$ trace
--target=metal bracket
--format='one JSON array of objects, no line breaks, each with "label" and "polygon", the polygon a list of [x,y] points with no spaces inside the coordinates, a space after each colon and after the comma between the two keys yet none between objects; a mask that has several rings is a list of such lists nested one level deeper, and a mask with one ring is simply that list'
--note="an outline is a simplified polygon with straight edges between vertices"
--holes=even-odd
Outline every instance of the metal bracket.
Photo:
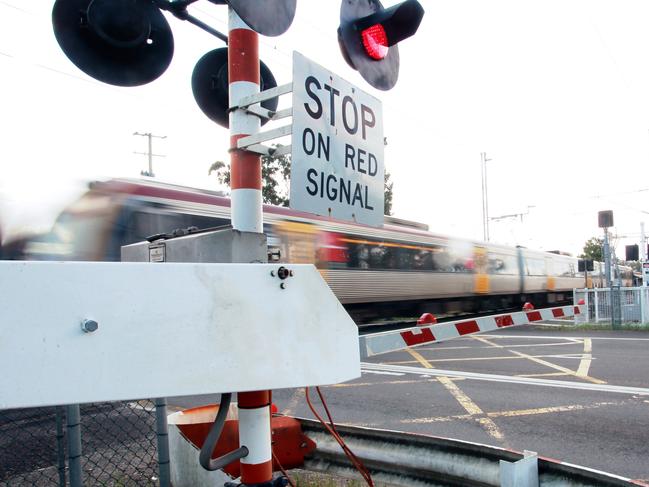
[{"label": "metal bracket", "polygon": [[[229,109],[231,111],[239,109],[264,119],[275,121],[290,117],[292,117],[293,112],[292,107],[274,112],[265,108],[260,105],[261,102],[286,94],[292,93],[293,89],[293,83],[288,83],[261,92],[257,94],[252,95],[241,98],[238,102],[233,104]],[[241,149],[263,155],[285,155],[291,152],[291,145],[274,148],[259,143],[286,136],[292,134],[292,124],[267,131],[255,134],[242,138],[237,141],[237,149]]]},{"label": "metal bracket", "polygon": [[538,460],[537,453],[525,450],[523,458],[515,462],[509,462],[504,460],[500,460],[500,487],[539,487],[538,464]]}]

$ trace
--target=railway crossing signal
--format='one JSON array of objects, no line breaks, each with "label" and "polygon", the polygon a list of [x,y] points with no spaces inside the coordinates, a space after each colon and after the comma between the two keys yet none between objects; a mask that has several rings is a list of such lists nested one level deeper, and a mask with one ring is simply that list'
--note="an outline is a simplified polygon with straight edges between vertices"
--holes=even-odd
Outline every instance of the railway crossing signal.
[{"label": "railway crossing signal", "polygon": [[284,33],[290,26],[293,20],[295,13],[297,0],[209,0],[213,3],[218,4],[228,4],[251,29],[265,36],[278,36]]},{"label": "railway crossing signal", "polygon": [[578,264],[578,272],[594,271],[594,264],[592,259],[579,259]]},{"label": "railway crossing signal", "polygon": [[173,37],[170,27],[165,18],[153,2],[145,0],[57,0],[54,5],[52,15],[54,34],[61,48],[69,59],[80,69],[90,76],[108,84],[127,87],[143,85],[156,79],[166,70],[173,56],[174,46]]},{"label": "railway crossing signal", "polygon": [[398,78],[399,62],[398,43],[411,36],[417,31],[424,14],[424,9],[417,0],[407,0],[385,10],[379,0],[343,0],[340,13],[340,26],[338,30],[338,38],[342,54],[349,65],[358,71],[367,82],[375,88],[389,91],[396,83]]},{"label": "railway crossing signal", "polygon": [[[192,89],[195,100],[200,108],[206,116],[216,123],[226,128],[229,128],[229,119],[228,56],[227,48],[218,48],[207,53],[197,62],[192,75]],[[277,83],[272,73],[265,63],[260,60],[260,91],[276,87]],[[279,99],[275,97],[261,103],[262,107],[271,111],[276,111]],[[262,118],[260,123],[264,125],[270,119]]]},{"label": "railway crossing signal", "polygon": [[636,244],[632,245],[626,245],[625,250],[626,256],[625,254],[626,259],[624,260],[629,261],[638,261],[639,259],[639,246]]}]

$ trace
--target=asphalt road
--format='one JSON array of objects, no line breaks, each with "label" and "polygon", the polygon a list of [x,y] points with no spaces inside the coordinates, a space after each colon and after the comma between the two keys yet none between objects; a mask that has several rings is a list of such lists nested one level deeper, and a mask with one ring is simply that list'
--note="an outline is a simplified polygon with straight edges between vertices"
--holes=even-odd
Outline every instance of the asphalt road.
[{"label": "asphalt road", "polygon": [[[564,331],[551,327],[536,326],[511,329],[373,357],[369,362],[417,367],[417,373],[364,371],[361,378],[347,383],[322,388],[335,422],[443,436],[514,449],[535,451],[540,455],[645,481],[649,479],[649,440],[649,396],[579,390],[443,377],[428,377],[421,375],[431,368],[566,381],[649,388],[649,333],[638,332]],[[304,398],[304,390],[274,391],[274,401],[283,413],[312,418]],[[317,405],[317,396],[313,390],[310,394]]]}]

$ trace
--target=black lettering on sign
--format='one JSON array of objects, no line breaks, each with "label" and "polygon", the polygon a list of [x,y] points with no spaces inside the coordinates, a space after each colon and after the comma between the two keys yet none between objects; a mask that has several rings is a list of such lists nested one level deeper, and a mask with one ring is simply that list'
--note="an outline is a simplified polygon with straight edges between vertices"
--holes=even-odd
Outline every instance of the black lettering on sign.
[{"label": "black lettering on sign", "polygon": [[305,109],[310,116],[315,119],[319,119],[322,115],[323,109],[322,104],[319,98],[316,93],[312,89],[312,85],[316,85],[317,89],[321,89],[320,83],[318,81],[314,76],[308,76],[305,80],[305,89],[310,98],[314,100],[316,104],[316,108],[317,109],[313,110],[308,103],[304,103]]},{"label": "black lettering on sign", "polygon": [[357,200],[360,202],[360,206],[363,207],[363,203],[361,185],[358,183],[356,183],[354,194],[352,202],[352,205],[355,205]]},{"label": "black lettering on sign", "polygon": [[366,127],[374,127],[376,121],[374,113],[371,108],[361,104],[362,132],[362,137],[364,141],[366,138]]},{"label": "black lettering on sign", "polygon": [[[342,112],[343,124],[345,128],[350,135],[354,135],[358,130],[358,111],[353,99],[349,96],[344,96],[342,103]],[[348,119],[348,113],[347,106],[351,105],[353,116],[353,125],[350,125]]]},{"label": "black lettering on sign", "polygon": [[371,176],[376,176],[377,174],[378,169],[378,165],[376,157],[372,153],[368,153],[368,163],[369,167],[368,170],[368,174]]},{"label": "black lettering on sign", "polygon": [[368,190],[369,190],[368,186],[365,186],[365,209],[371,210],[375,209],[373,207],[369,205]]},{"label": "black lettering on sign", "polygon": [[[335,185],[337,181],[337,179],[335,175],[329,175],[327,178],[327,184],[326,182],[327,188],[326,187],[327,192],[327,196],[330,201],[335,201],[337,198],[337,189]],[[333,180],[333,185],[332,183]]]},{"label": "black lettering on sign", "polygon": [[354,160],[355,152],[354,147],[348,144],[345,144],[345,167],[349,167],[349,166],[351,162],[351,168],[355,170]]},{"label": "black lettering on sign", "polygon": [[345,181],[345,180],[341,178],[340,183],[340,202],[349,205],[351,196],[351,184],[349,180]]},{"label": "black lettering on sign", "polygon": [[315,150],[315,135],[311,128],[306,127],[303,132],[302,143],[304,152],[308,155],[312,155]]},{"label": "black lettering on sign", "polygon": [[307,178],[309,182],[309,183],[313,185],[313,188],[310,188],[308,184],[306,188],[308,190],[307,191],[311,196],[315,196],[318,192],[317,181],[315,178],[317,176],[317,172],[315,169],[311,168],[307,170]]},{"label": "black lettering on sign", "polygon": [[330,125],[335,127],[335,97],[340,95],[340,91],[326,84],[324,86],[325,90],[330,91]]},{"label": "black lettering on sign", "polygon": [[[302,144],[305,154],[312,156],[316,151],[316,137],[312,129],[308,127],[304,129],[302,137]],[[326,135],[326,139],[319,131],[317,137],[317,158],[322,159],[324,155],[325,161],[329,161],[330,153],[330,137]]]},{"label": "black lettering on sign", "polygon": [[358,172],[365,174],[368,172],[364,169],[365,160],[363,157],[366,153],[366,151],[359,148],[357,152],[358,156]]}]

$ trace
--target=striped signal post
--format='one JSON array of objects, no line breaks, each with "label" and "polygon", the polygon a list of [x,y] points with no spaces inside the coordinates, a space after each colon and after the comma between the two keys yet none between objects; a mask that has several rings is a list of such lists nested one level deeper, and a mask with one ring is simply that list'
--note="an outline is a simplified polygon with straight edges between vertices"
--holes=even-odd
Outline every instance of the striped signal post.
[{"label": "striped signal post", "polygon": [[[235,230],[259,233],[263,233],[261,178],[261,157],[253,152],[237,149],[237,140],[243,137],[258,133],[261,125],[259,117],[238,109],[230,112],[229,118],[230,134],[231,187],[231,217],[232,225]],[[248,448],[249,454],[240,460],[241,468],[241,482],[245,485],[261,484],[272,481],[272,463],[270,409],[270,391],[238,393],[239,423],[239,444]],[[260,89],[260,68],[258,48],[258,34],[247,26],[233,9],[229,6],[229,38],[228,47],[229,103],[232,107],[243,97],[259,93]]]}]

